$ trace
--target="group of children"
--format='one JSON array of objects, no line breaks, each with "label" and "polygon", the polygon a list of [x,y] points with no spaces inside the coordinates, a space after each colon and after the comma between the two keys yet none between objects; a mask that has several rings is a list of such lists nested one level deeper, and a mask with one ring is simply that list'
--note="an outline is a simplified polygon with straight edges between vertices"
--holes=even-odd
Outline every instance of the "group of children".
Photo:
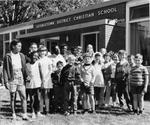
[{"label": "group of children", "polygon": [[27,114],[27,108],[26,99],[30,98],[29,102],[32,114],[32,118],[36,118],[36,113],[38,117],[39,116],[43,116],[43,114],[48,114],[49,112],[58,113],[62,113],[67,116],[71,113],[76,114],[79,109],[84,113],[96,113],[96,110],[106,107],[106,108],[110,106],[110,99],[112,96],[112,101],[113,107],[117,106],[124,107],[124,99],[125,99],[128,110],[133,112],[136,114],[142,114],[144,107],[144,94],[147,92],[149,75],[148,71],[146,67],[142,65],[143,57],[141,54],[131,55],[127,56],[126,50],[121,50],[117,53],[107,52],[104,48],[99,52],[94,53],[92,45],[88,45],[86,53],[81,53],[82,47],[77,47],[73,52],[68,54],[66,50],[61,54],[58,46],[55,47],[55,53],[51,55],[48,53],[47,49],[44,45],[40,45],[38,49],[36,44],[32,44],[31,49],[32,50],[29,54],[27,59],[21,52],[21,41],[12,41],[11,46],[11,52],[6,55],[4,59],[3,71],[4,75],[4,85],[10,92],[11,97],[10,98],[13,117],[14,119],[16,118],[15,109],[15,102],[16,92],[18,91],[20,95],[22,103],[23,113],[23,119],[28,119]]},{"label": "group of children", "polygon": [[47,114],[50,110],[50,104],[52,107],[54,113],[63,112],[65,116],[71,113],[76,114],[80,106],[82,113],[88,112],[91,113],[96,113],[96,109],[110,106],[110,97],[112,97],[112,103],[114,107],[117,106],[117,101],[119,101],[119,106],[122,107],[124,106],[123,96],[129,111],[132,111],[136,114],[140,114],[143,112],[144,100],[144,95],[147,91],[148,83],[148,76],[149,74],[147,68],[142,65],[143,56],[139,54],[135,55],[136,56],[131,55],[127,57],[125,50],[121,50],[117,53],[113,54],[109,53],[104,54],[100,52],[95,53],[91,55],[91,53],[87,52],[79,56],[74,55],[72,54],[68,55],[66,64],[63,63],[64,60],[62,61],[58,59],[54,67],[53,61],[55,60],[47,56],[47,50],[45,46],[40,47],[38,52],[36,51],[31,53],[31,62],[27,64],[28,70],[30,71],[26,82],[26,89],[28,90],[30,98],[32,112],[32,116],[35,117],[35,111],[39,115],[44,112]]}]

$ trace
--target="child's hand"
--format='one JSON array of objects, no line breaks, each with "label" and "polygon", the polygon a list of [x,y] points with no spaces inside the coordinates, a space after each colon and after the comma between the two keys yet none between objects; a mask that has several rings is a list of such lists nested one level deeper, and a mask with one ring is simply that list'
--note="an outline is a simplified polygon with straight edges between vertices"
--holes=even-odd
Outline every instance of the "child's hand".
[{"label": "child's hand", "polygon": [[145,86],[142,92],[142,94],[145,94],[147,92],[147,88]]},{"label": "child's hand", "polygon": [[26,81],[30,81],[31,79],[31,77],[29,75],[26,79]]}]

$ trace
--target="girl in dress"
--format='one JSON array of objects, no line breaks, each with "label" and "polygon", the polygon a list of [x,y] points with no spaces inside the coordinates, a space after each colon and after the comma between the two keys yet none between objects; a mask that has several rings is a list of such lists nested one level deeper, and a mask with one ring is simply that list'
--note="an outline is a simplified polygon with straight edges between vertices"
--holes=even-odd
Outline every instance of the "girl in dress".
[{"label": "girl in dress", "polygon": [[39,49],[40,57],[39,64],[40,72],[42,80],[41,89],[41,100],[40,102],[41,112],[43,112],[44,103],[46,108],[45,113],[46,115],[49,111],[49,95],[50,89],[54,88],[53,87],[51,78],[52,68],[52,63],[51,59],[47,56],[47,48],[45,46],[41,46]]},{"label": "girl in dress", "polygon": [[93,65],[95,69],[96,76],[95,77],[94,89],[95,97],[96,101],[98,101],[98,107],[101,108],[99,107],[103,106],[104,102],[104,95],[105,87],[104,80],[102,72],[102,54],[100,53],[96,53],[95,56],[95,60],[93,61]]},{"label": "girl in dress", "polygon": [[40,95],[41,79],[39,69],[38,53],[39,52],[32,52],[30,58],[31,56],[31,62],[26,64],[27,66],[27,68],[29,72],[26,83],[26,87],[28,90],[29,94],[31,101],[30,99],[30,103],[32,114],[32,118],[35,118],[36,117],[35,112],[37,112],[37,115],[40,116],[41,116],[40,109]]}]

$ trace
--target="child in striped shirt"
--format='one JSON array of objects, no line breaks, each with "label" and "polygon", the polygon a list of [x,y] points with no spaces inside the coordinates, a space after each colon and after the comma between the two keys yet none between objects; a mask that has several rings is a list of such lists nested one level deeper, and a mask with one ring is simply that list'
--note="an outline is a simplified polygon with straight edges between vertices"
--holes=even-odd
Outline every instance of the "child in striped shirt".
[{"label": "child in striped shirt", "polygon": [[146,67],[142,65],[143,60],[143,56],[141,54],[137,54],[135,57],[135,66],[131,68],[130,74],[130,78],[131,90],[133,94],[133,99],[134,109],[134,113],[137,114],[142,114],[144,105],[144,95],[147,91],[148,83],[148,75],[149,75],[148,71]]}]

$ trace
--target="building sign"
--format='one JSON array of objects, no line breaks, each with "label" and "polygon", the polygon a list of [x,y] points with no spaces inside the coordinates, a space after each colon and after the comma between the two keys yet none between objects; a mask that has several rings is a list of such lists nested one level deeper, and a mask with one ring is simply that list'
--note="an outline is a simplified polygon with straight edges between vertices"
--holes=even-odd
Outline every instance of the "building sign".
[{"label": "building sign", "polygon": [[125,19],[125,11],[126,3],[120,3],[122,4],[118,4],[105,7],[94,9],[87,11],[78,13],[71,15],[70,15],[63,17],[52,19],[50,20],[37,23],[34,24],[34,28],[29,32],[31,32],[35,31],[33,32],[44,30],[52,29],[60,27],[68,26],[77,24],[82,23],[91,22],[89,21],[94,21],[102,19],[116,19],[120,20],[121,19]]}]

